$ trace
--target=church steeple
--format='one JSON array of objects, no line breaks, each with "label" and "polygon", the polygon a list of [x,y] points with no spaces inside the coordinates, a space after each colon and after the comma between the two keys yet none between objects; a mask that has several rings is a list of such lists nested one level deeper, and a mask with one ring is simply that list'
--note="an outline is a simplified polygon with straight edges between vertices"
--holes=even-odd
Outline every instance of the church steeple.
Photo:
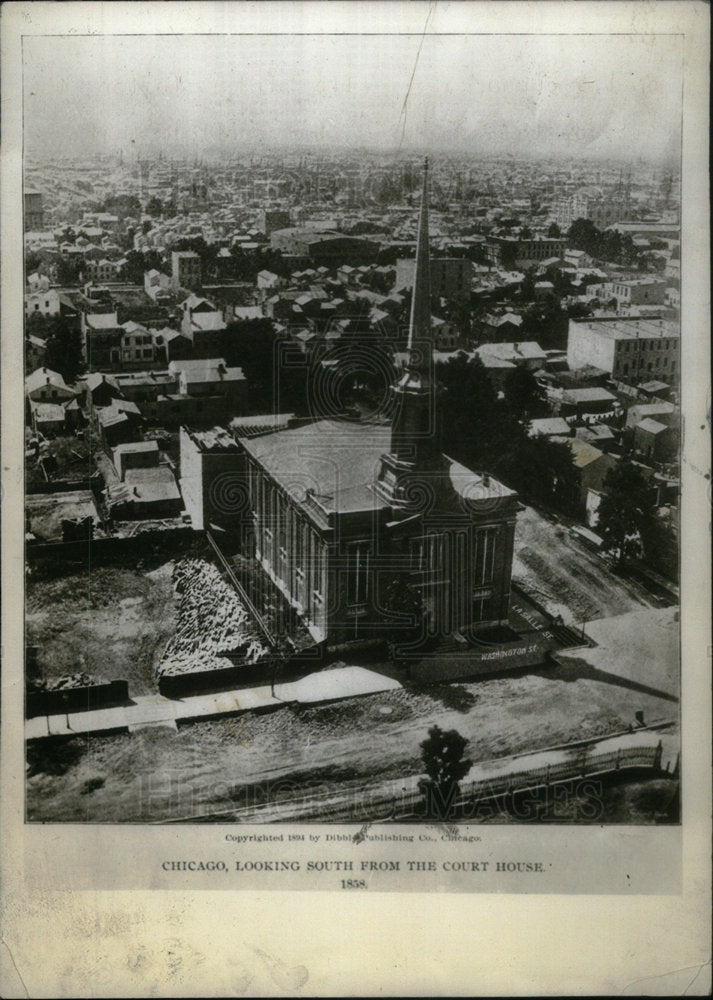
[{"label": "church steeple", "polygon": [[431,355],[430,262],[428,216],[428,158],[424,163],[423,184],[416,249],[416,255],[408,337],[409,369],[420,372],[430,378]]},{"label": "church steeple", "polygon": [[444,468],[436,419],[435,395],[436,389],[433,373],[430,296],[430,264],[428,218],[428,160],[424,164],[423,190],[420,211],[407,348],[408,354],[406,369],[392,389],[394,406],[389,453],[383,456],[376,489],[395,507],[408,507],[408,497],[419,478],[428,477],[430,489],[434,473]]}]

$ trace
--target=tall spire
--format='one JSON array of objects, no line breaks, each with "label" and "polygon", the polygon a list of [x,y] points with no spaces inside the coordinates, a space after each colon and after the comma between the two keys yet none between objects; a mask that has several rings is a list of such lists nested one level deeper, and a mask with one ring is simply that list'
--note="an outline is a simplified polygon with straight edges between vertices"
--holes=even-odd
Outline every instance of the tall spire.
[{"label": "tall spire", "polygon": [[428,157],[424,162],[423,184],[418,231],[408,339],[409,367],[422,372],[427,372],[430,367],[430,358],[424,356],[431,339],[430,276],[429,230],[428,219]]},{"label": "tall spire", "polygon": [[392,419],[390,449],[382,458],[376,485],[376,491],[394,507],[411,511],[414,497],[426,483],[427,490],[442,489],[447,484],[443,474],[445,461],[440,448],[436,409],[436,387],[432,373],[433,364],[431,334],[429,235],[428,228],[428,160],[424,165],[423,191],[420,211],[408,338],[408,353],[407,368],[392,388],[394,405]]}]

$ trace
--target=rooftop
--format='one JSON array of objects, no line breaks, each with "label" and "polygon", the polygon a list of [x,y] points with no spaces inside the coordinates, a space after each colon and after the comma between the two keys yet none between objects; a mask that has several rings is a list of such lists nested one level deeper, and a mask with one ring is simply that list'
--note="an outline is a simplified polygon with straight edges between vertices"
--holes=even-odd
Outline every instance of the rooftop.
[{"label": "rooftop", "polygon": [[132,453],[147,452],[158,452],[159,446],[157,440],[148,440],[119,444],[113,448],[114,455]]},{"label": "rooftop", "polygon": [[[389,450],[391,430],[387,425],[322,420],[308,425],[242,441],[245,449],[290,495],[299,504],[314,500],[326,512],[343,513],[384,509],[389,505],[374,492],[383,454]],[[451,484],[459,495],[473,502],[503,499],[516,494],[493,478],[473,472],[451,459],[447,459]]]},{"label": "rooftop", "polygon": [[645,338],[675,338],[680,337],[677,324],[665,321],[661,318],[656,316],[638,316],[634,317],[610,316],[608,317],[589,317],[585,319],[574,319],[569,321],[577,326],[586,326],[591,333],[617,340],[635,340]]},{"label": "rooftop", "polygon": [[220,358],[179,361],[172,361],[169,366],[169,372],[175,376],[181,374],[188,383],[205,382],[240,381],[245,379],[242,369],[238,367],[227,367],[224,360]]},{"label": "rooftop", "polygon": [[37,369],[25,378],[25,391],[28,393],[48,384],[65,389],[68,388],[61,374],[45,367]]},{"label": "rooftop", "polygon": [[639,422],[638,427],[639,428],[651,434],[659,434],[664,431],[669,430],[667,426],[649,417],[647,417]]},{"label": "rooftop", "polygon": [[607,390],[597,387],[587,387],[583,388],[566,389],[563,396],[564,401],[574,403],[584,403],[588,402],[611,401],[612,405],[617,402],[617,397]]},{"label": "rooftop", "polygon": [[603,452],[586,441],[579,437],[568,437],[560,439],[571,448],[574,464],[578,468],[583,468],[593,463],[603,456]]},{"label": "rooftop", "polygon": [[546,417],[544,418],[537,418],[530,421],[530,436],[548,435],[561,435],[568,436],[572,430],[566,420],[562,417]]}]

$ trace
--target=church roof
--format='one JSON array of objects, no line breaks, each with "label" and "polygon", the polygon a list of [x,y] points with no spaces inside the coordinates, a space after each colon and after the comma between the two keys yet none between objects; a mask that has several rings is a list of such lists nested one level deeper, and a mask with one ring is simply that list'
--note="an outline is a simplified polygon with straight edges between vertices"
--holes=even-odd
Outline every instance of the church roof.
[{"label": "church roof", "polygon": [[243,441],[244,447],[275,480],[300,504],[307,500],[310,492],[325,510],[342,512],[380,509],[388,506],[371,489],[377,478],[381,457],[390,445],[390,429],[387,425],[359,424],[327,419],[315,423]]},{"label": "church roof", "polygon": [[[244,448],[299,505],[308,505],[312,497],[326,513],[334,512],[342,514],[385,509],[390,505],[374,491],[383,455],[390,448],[390,429],[388,425],[323,420],[311,424],[243,441]],[[492,501],[516,496],[514,492],[493,478],[473,471],[447,458],[450,481],[455,491],[477,510],[480,503],[487,503],[492,508]]]}]

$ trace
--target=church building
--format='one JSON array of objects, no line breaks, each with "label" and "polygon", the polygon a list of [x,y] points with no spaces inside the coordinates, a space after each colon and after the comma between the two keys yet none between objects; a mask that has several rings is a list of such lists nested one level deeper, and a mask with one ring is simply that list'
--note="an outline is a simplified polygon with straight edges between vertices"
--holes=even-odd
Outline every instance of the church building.
[{"label": "church building", "polygon": [[508,623],[517,497],[514,492],[483,471],[472,471],[449,457],[442,448],[437,417],[437,388],[434,375],[429,281],[428,168],[425,164],[409,331],[407,366],[392,388],[392,424],[325,419],[237,440],[241,473],[244,477],[254,556],[273,584],[295,610],[316,641],[333,645],[383,636],[395,627],[412,625],[414,636],[472,634]]}]

